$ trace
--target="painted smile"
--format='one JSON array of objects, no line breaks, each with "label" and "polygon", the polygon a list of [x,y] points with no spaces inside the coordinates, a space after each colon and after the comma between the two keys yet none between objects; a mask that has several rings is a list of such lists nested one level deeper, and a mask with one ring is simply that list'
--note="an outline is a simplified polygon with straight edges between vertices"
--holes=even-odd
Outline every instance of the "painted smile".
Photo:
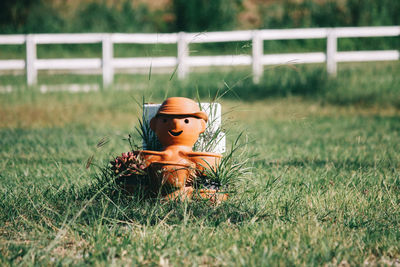
[{"label": "painted smile", "polygon": [[174,132],[170,130],[168,131],[171,135],[176,136],[178,136],[184,131]]}]

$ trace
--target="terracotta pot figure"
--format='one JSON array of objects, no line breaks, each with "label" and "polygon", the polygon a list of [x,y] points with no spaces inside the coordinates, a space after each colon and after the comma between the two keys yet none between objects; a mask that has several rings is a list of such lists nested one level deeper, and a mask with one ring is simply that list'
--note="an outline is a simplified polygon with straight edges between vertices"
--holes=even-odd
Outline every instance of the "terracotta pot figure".
[{"label": "terracotta pot figure", "polygon": [[[165,100],[160,107],[155,117],[150,120],[150,127],[155,133],[163,147],[161,151],[154,151],[146,150],[140,151],[144,158],[147,166],[150,170],[150,174],[154,190],[166,185],[176,190],[172,193],[166,194],[165,197],[174,199],[178,197],[189,198],[193,198],[194,193],[192,185],[195,173],[204,173],[206,168],[216,168],[222,155],[220,154],[205,152],[193,152],[192,149],[200,134],[205,131],[208,117],[205,112],[200,110],[199,105],[194,101],[190,99],[182,97],[172,97]],[[214,190],[201,189],[199,195],[212,201],[217,192]],[[227,195],[224,195],[220,200],[226,199]]]}]

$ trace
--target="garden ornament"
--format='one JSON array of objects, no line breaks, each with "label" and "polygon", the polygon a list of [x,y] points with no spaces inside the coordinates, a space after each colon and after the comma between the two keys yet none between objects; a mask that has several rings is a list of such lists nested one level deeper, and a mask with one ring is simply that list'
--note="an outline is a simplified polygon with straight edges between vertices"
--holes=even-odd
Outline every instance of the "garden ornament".
[{"label": "garden ornament", "polygon": [[206,175],[207,170],[216,169],[222,156],[221,154],[206,152],[194,152],[192,149],[200,134],[205,131],[208,117],[205,112],[200,110],[199,105],[194,101],[190,99],[182,97],[172,97],[165,100],[160,107],[156,115],[150,120],[150,127],[155,133],[162,146],[162,150],[158,151],[144,150],[139,152],[142,156],[146,166],[149,170],[150,178],[150,186],[154,192],[163,187],[170,188],[163,195],[166,199],[187,198],[194,198],[196,193],[200,197],[209,199],[213,201],[219,201],[227,198],[227,194],[220,194],[217,197],[217,191],[210,189],[194,190],[193,183],[196,176],[201,175]]}]

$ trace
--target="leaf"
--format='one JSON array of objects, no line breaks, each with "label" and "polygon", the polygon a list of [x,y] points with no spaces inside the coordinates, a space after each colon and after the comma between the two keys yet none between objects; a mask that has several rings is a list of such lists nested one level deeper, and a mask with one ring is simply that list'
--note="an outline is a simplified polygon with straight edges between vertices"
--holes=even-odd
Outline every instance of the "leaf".
[{"label": "leaf", "polygon": [[94,154],[90,156],[87,161],[86,165],[86,169],[89,169],[91,165],[94,158]]},{"label": "leaf", "polygon": [[97,143],[96,147],[99,148],[105,145],[109,142],[109,138],[110,137],[106,136],[104,137]]}]

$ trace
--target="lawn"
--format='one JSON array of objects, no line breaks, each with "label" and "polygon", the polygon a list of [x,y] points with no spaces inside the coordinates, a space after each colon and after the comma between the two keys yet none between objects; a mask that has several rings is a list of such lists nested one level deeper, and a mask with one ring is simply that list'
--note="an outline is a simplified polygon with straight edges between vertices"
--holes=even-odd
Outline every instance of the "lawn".
[{"label": "lawn", "polygon": [[[130,149],[125,139],[130,132],[140,142],[133,130],[141,111],[136,102],[141,95],[132,91],[103,91],[77,94],[59,92],[43,94],[22,90],[0,95],[0,239],[0,265],[7,265],[137,265],[242,265],[246,266],[293,265],[399,265],[400,261],[400,113],[398,102],[386,104],[385,97],[368,103],[350,102],[328,102],[319,97],[295,96],[274,96],[252,101],[241,101],[230,98],[220,100],[223,108],[223,127],[229,131],[227,143],[231,142],[243,131],[252,170],[250,175],[237,179],[237,194],[232,194],[228,201],[215,206],[202,202],[164,202],[132,198],[117,194],[103,183],[101,170],[111,158]],[[95,146],[105,136],[110,141],[101,148]],[[95,164],[86,170],[87,159],[93,155]],[[398,99],[395,87],[390,92]],[[153,101],[158,102],[162,99],[157,97]]]}]

